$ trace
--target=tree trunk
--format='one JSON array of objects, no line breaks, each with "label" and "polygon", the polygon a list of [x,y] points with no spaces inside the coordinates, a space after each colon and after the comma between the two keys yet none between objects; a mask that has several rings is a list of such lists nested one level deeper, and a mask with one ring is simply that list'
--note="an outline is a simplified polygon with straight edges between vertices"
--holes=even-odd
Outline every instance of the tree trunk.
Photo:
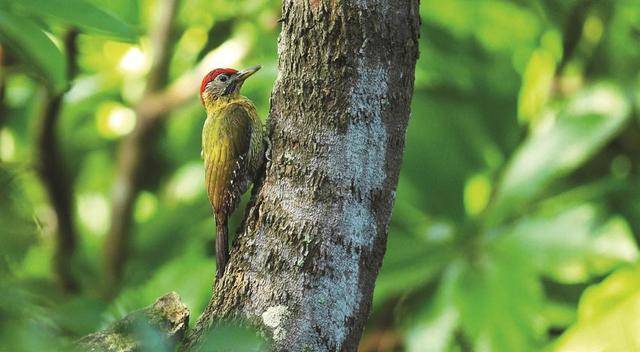
[{"label": "tree trunk", "polygon": [[232,250],[229,266],[223,278],[216,283],[214,296],[187,339],[185,349],[196,347],[216,320],[233,318],[246,319],[262,327],[273,338],[276,351],[355,351],[369,313],[374,285],[386,247],[386,238],[401,162],[413,88],[415,62],[418,56],[419,17],[417,0],[388,1],[384,0],[285,0],[282,9],[282,30],[279,41],[279,73],[272,95],[268,128],[271,150],[264,177],[254,191],[253,199]]}]

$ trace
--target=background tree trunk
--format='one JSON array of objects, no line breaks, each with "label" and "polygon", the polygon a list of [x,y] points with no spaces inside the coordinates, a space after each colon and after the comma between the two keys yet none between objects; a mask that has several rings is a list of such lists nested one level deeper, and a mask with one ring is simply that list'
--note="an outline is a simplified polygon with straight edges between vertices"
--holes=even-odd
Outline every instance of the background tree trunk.
[{"label": "background tree trunk", "polygon": [[413,88],[415,62],[418,56],[419,17],[417,0],[314,0],[306,1],[284,0],[282,15],[282,30],[279,41],[279,74],[272,96],[268,132],[272,147],[264,178],[256,188],[243,225],[233,247],[230,262],[224,277],[216,283],[214,296],[187,339],[186,348],[196,347],[216,320],[227,318],[246,319],[264,327],[274,339],[276,350],[299,351],[355,351],[368,315],[375,281],[386,247],[386,238],[401,162]]},{"label": "background tree trunk", "polygon": [[115,297],[119,291],[126,263],[128,259],[128,251],[130,244],[131,226],[134,203],[140,191],[142,181],[146,177],[155,177],[144,173],[149,163],[151,150],[154,144],[155,135],[166,114],[169,109],[151,109],[147,107],[154,95],[162,92],[167,84],[169,76],[169,64],[171,59],[172,47],[175,43],[175,24],[180,0],[165,0],[159,2],[155,18],[155,23],[151,36],[153,50],[152,55],[152,65],[147,80],[144,97],[136,107],[137,121],[135,128],[123,141],[119,148],[117,173],[112,196],[111,226],[104,245],[104,261],[106,284],[104,288],[106,297]]},{"label": "background tree trunk", "polygon": [[[36,157],[38,173],[47,192],[57,222],[55,248],[53,259],[54,272],[60,287],[64,293],[77,293],[81,289],[80,285],[73,272],[73,258],[75,254],[78,240],[74,222],[74,208],[75,204],[72,178],[67,169],[61,146],[58,127],[64,99],[66,92],[54,93],[47,89],[37,132],[37,153]],[[64,45],[67,64],[67,73],[69,82],[73,81],[77,72],[77,39],[80,33],[78,29],[72,28],[66,32],[64,39]]]}]

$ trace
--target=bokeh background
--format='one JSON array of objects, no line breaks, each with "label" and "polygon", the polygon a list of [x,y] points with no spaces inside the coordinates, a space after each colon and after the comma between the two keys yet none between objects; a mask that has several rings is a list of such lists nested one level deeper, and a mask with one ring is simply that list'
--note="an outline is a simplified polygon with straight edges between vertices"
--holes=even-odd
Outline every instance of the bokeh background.
[{"label": "bokeh background", "polygon": [[[360,346],[360,351],[640,351],[640,267],[637,260],[640,235],[640,2],[633,0],[421,0],[422,26],[411,119],[386,256],[375,289],[372,313]],[[181,0],[141,0],[0,0],[0,351],[63,350],[78,337],[102,327],[170,291],[177,291],[193,313],[192,324],[209,299],[215,267],[213,252],[214,227],[203,185],[200,136],[204,113],[196,96],[201,73],[215,66],[244,67],[260,63],[264,68],[244,85],[243,92],[255,102],[261,117],[267,117],[269,95],[276,76],[279,1]],[[262,343],[252,332],[227,326],[214,332],[221,350],[226,342],[233,351],[258,350]],[[157,339],[152,350],[168,349]],[[151,331],[144,338],[158,339]]]}]

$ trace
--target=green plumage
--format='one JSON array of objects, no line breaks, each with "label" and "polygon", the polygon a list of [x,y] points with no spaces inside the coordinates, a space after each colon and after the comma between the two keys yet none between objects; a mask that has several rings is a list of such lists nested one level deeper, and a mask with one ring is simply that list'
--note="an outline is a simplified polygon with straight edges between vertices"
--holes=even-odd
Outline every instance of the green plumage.
[{"label": "green plumage", "polygon": [[247,98],[237,95],[219,97],[211,101],[205,101],[207,115],[202,134],[203,157],[205,166],[205,180],[208,196],[215,213],[217,232],[216,246],[218,262],[218,277],[221,277],[228,259],[227,228],[227,220],[230,214],[237,208],[241,195],[247,190],[250,183],[254,181],[256,174],[263,162],[264,155],[263,128],[254,106]]}]

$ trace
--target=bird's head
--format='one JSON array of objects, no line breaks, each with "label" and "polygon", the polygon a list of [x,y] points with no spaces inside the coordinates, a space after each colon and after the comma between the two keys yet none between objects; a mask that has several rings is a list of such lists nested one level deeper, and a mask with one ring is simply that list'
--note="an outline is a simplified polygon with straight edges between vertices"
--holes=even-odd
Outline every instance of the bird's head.
[{"label": "bird's head", "polygon": [[202,103],[206,106],[211,103],[213,103],[224,97],[233,97],[239,95],[240,88],[245,80],[259,70],[262,67],[258,65],[244,70],[239,71],[229,68],[218,68],[211,71],[203,78],[200,89],[200,95]]}]

